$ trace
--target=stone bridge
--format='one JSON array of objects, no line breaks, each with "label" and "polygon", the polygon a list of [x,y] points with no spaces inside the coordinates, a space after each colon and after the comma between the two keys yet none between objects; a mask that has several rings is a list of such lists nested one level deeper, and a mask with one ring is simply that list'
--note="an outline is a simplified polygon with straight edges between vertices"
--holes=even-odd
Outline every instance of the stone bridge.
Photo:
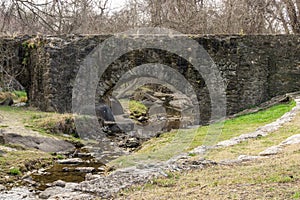
[{"label": "stone bridge", "polygon": [[[262,103],[278,95],[300,90],[300,35],[215,35],[201,36],[193,35],[188,37],[194,40],[204,48],[216,64],[226,87],[227,109],[227,114],[233,114]],[[13,73],[18,81],[25,87],[28,94],[29,104],[44,111],[72,112],[72,92],[75,80],[80,67],[87,56],[100,44],[112,36],[106,35],[69,35],[67,36],[25,36],[13,38],[4,37],[0,38],[0,47],[1,53],[0,58],[1,66],[9,72]],[[189,83],[197,94],[201,116],[201,122],[208,122],[211,111],[211,100],[205,79],[197,71],[190,61],[181,56],[161,49],[149,48],[141,48],[132,50],[114,60],[104,72],[97,86],[96,99],[111,95],[112,91],[122,76],[136,67],[151,63],[158,63],[164,66],[168,66],[180,73]],[[127,39],[134,41],[136,37],[128,35]],[[158,39],[152,36],[152,40]],[[169,36],[164,36],[167,40]]]}]

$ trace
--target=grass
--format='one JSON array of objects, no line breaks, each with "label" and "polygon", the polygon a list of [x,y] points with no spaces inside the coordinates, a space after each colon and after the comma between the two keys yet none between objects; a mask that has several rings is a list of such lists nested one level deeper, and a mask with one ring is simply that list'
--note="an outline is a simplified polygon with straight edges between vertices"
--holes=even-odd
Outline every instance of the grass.
[{"label": "grass", "polygon": [[24,91],[15,91],[11,92],[0,92],[0,101],[2,101],[6,99],[7,98],[11,98],[16,102],[26,102],[27,100],[27,93]]},{"label": "grass", "polygon": [[[299,172],[300,168],[299,162],[300,158],[300,146],[296,144],[285,147],[283,152],[271,158],[260,159],[255,161],[236,164],[211,166],[204,169],[200,169],[178,173],[177,171],[173,176],[168,175],[166,178],[156,178],[143,185],[138,185],[123,191],[118,195],[118,199],[158,199],[196,199],[300,199],[300,176]],[[249,140],[240,144],[230,147],[213,150],[207,155],[207,159],[221,160],[228,159],[236,159],[238,155],[244,154],[247,155],[256,155],[263,150],[270,146],[277,145],[284,140],[289,137],[296,134],[300,134],[300,114],[297,114],[293,120],[274,132],[267,136]],[[250,116],[243,116],[243,123],[247,123],[247,119],[253,119],[248,122],[258,121],[254,118],[255,113]],[[281,111],[284,108],[280,105],[269,109],[273,112],[275,112],[278,117],[277,108]],[[257,117],[263,115],[270,119],[270,115],[268,109],[262,113],[257,113]],[[196,156],[189,159],[196,160],[200,158]],[[234,122],[242,120],[237,118]],[[232,120],[230,120],[229,124],[233,124]]]},{"label": "grass", "polygon": [[133,114],[138,116],[145,115],[146,115],[148,109],[145,105],[138,101],[132,100],[130,100],[129,103],[129,109],[130,113],[134,113]]},{"label": "grass", "polygon": [[283,154],[277,156],[273,159],[264,159],[240,164],[211,166],[205,169],[201,169],[180,173],[174,173],[174,175],[166,178],[157,178],[144,185],[135,186],[126,190],[119,194],[119,199],[157,199],[159,196],[159,199],[300,199],[300,177],[299,173],[300,167],[299,163],[300,157],[300,149],[299,145],[294,145],[287,148]]},{"label": "grass", "polygon": [[48,153],[41,152],[36,150],[26,150],[22,149],[24,150],[11,151],[7,152],[2,156],[0,158],[0,184],[16,184],[16,182],[19,178],[19,174],[20,175],[25,172],[34,170],[35,169],[39,169],[43,167],[45,167],[52,163],[52,161],[53,157]]},{"label": "grass", "polygon": [[21,175],[21,170],[20,172],[19,168],[13,168],[15,167],[12,168],[9,170],[9,174],[17,176],[15,175]]},{"label": "grass", "polygon": [[[39,111],[33,108],[12,107],[8,106],[0,106],[0,112],[4,112],[10,115],[10,116],[14,116],[15,120],[22,122],[26,128],[39,132],[42,135],[50,137],[55,137],[61,139],[67,140],[75,144],[82,142],[78,137],[77,133],[76,133],[73,114],[61,114],[53,112],[45,112]],[[10,126],[7,124],[0,124],[4,128]],[[66,137],[62,134],[70,135],[72,137]]]},{"label": "grass", "polygon": [[287,104],[280,104],[259,112],[238,117],[234,119],[230,119],[225,121],[222,128],[221,123],[210,126],[204,126],[197,129],[189,130],[182,130],[174,131],[163,134],[158,138],[154,138],[144,143],[141,149],[135,153],[127,156],[122,156],[108,164],[118,168],[132,166],[141,163],[149,163],[163,161],[167,160],[183,152],[187,152],[198,146],[215,144],[220,141],[226,140],[242,134],[254,131],[259,127],[270,123],[280,117],[285,113],[291,110],[295,106],[295,102],[293,101]]},{"label": "grass", "polygon": [[15,98],[17,97],[13,94],[9,92],[0,92],[0,101],[2,101],[8,98]]},{"label": "grass", "polygon": [[[20,145],[12,144],[7,145],[0,145],[0,150],[4,149],[2,150],[6,153],[0,156],[0,184],[5,184],[9,187],[19,183],[18,181],[20,177],[18,175],[25,173],[23,172],[31,171],[34,169],[39,169],[50,165],[53,159],[59,159],[64,157],[59,155],[57,157],[40,151],[27,149]],[[63,115],[56,113],[48,113],[35,110],[31,108],[21,108],[5,106],[1,106],[0,111],[1,115],[14,119],[11,122],[6,120],[5,124],[0,124],[0,128],[3,128],[16,126],[15,129],[16,133],[18,127],[23,124],[25,128],[31,129],[37,131],[42,135],[49,137],[54,137],[59,139],[66,140],[76,145],[80,146],[83,143],[80,139],[72,137],[66,137],[60,134],[64,132],[52,132],[55,130],[62,130],[56,127],[60,127],[60,122],[68,122],[67,118],[71,116],[67,115]],[[13,151],[8,151],[7,147],[15,149]],[[50,125],[53,125],[52,130]],[[25,129],[21,129],[22,131]]]},{"label": "grass", "polygon": [[23,97],[27,97],[27,95],[26,91],[13,91],[12,93],[14,94],[19,98]]},{"label": "grass", "polygon": [[76,129],[73,114],[54,114],[46,116],[35,115],[31,117],[31,123],[35,128],[39,128],[48,133],[53,134],[65,134],[70,135],[77,138],[79,137],[76,132]]},{"label": "grass", "polygon": [[291,197],[294,199],[300,199],[300,190],[299,192],[295,192],[293,196]]}]

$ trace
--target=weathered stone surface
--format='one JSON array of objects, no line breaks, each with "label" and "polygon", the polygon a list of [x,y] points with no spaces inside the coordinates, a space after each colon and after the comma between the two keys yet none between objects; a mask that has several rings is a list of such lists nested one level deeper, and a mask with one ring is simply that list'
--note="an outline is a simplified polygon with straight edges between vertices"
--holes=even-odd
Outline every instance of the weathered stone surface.
[{"label": "weathered stone surface", "polygon": [[267,148],[267,149],[260,153],[258,154],[261,156],[266,156],[275,155],[282,151],[282,150],[283,149],[278,146],[274,146]]},{"label": "weathered stone surface", "polygon": [[67,182],[60,180],[56,180],[58,181],[53,182],[53,185],[59,187],[65,187],[66,183]]},{"label": "weathered stone surface", "polygon": [[245,161],[250,161],[259,159],[264,158],[266,157],[260,156],[254,156],[244,155],[240,155],[238,158],[238,160]]},{"label": "weathered stone surface", "polygon": [[0,191],[2,191],[6,189],[6,187],[2,185],[0,185]]},{"label": "weathered stone surface", "polygon": [[280,146],[290,145],[299,144],[300,142],[300,134],[298,134],[293,136],[292,136],[287,139],[280,144]]},{"label": "weathered stone surface", "polygon": [[28,148],[33,148],[38,149],[45,152],[50,152],[69,151],[75,149],[75,146],[70,143],[65,141],[52,138],[44,137],[24,136],[18,134],[12,133],[0,133],[0,140],[5,144],[18,144]]},{"label": "weathered stone surface", "polygon": [[276,155],[281,152],[282,152],[284,147],[289,145],[293,145],[298,144],[300,143],[300,134],[296,134],[298,135],[294,135],[288,138],[282,142],[278,145],[270,147],[265,150],[259,154],[261,156]]},{"label": "weathered stone surface", "polygon": [[28,188],[22,187],[18,187],[20,188],[12,188],[11,190],[7,191],[0,191],[0,200],[35,200],[37,199],[35,194],[31,193]]},{"label": "weathered stone surface", "polygon": [[125,146],[129,148],[135,148],[141,145],[140,144],[140,143],[138,139],[136,138],[128,138],[125,143]]},{"label": "weathered stone surface", "polygon": [[79,167],[75,168],[75,170],[83,173],[90,173],[95,171],[95,168],[93,167]]}]

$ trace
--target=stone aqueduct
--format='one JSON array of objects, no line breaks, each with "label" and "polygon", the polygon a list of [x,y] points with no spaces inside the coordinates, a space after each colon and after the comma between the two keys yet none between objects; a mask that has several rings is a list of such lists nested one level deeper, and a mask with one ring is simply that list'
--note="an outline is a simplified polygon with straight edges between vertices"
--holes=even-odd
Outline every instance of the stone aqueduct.
[{"label": "stone aqueduct", "polygon": [[[249,36],[237,35],[217,35],[199,36],[188,36],[203,46],[216,64],[226,85],[227,114],[233,114],[245,109],[259,104],[279,95],[300,90],[300,35],[253,35]],[[80,64],[89,53],[102,42],[111,36],[97,35],[72,35],[68,36],[45,36],[41,37],[31,36],[25,36],[12,38],[6,37],[0,38],[0,65],[7,71],[14,71],[16,78],[25,88],[28,94],[29,104],[44,111],[71,112],[72,108],[72,89]],[[138,49],[125,54],[114,61],[105,72],[101,78],[104,95],[109,95],[110,91],[118,81],[118,77],[134,67],[149,63],[160,63],[171,67],[179,72],[190,82],[197,94],[200,106],[200,113],[206,113],[200,117],[202,122],[206,122],[210,115],[210,100],[206,83],[189,62],[178,55],[158,49]]]}]

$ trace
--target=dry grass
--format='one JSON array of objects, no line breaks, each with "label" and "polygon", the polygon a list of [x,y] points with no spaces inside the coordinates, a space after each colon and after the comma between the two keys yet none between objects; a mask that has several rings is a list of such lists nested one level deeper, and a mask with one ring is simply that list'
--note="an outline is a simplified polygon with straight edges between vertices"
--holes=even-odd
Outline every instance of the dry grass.
[{"label": "dry grass", "polygon": [[14,94],[9,92],[0,92],[0,101],[2,101],[8,98],[11,98],[14,99],[18,97]]},{"label": "dry grass", "polygon": [[50,114],[52,115],[44,116],[34,116],[32,119],[32,123],[35,128],[41,129],[47,132],[47,133],[56,134],[65,134],[74,136],[78,137],[76,130],[73,114]]},{"label": "dry grass", "polygon": [[216,166],[201,170],[191,171],[179,174],[175,174],[169,178],[152,180],[152,182],[142,186],[137,186],[126,191],[119,195],[119,199],[294,199],[299,199],[300,185],[300,167],[299,163],[300,157],[300,147],[296,145],[289,148],[285,153],[270,159],[266,159],[240,164],[229,166]]}]

